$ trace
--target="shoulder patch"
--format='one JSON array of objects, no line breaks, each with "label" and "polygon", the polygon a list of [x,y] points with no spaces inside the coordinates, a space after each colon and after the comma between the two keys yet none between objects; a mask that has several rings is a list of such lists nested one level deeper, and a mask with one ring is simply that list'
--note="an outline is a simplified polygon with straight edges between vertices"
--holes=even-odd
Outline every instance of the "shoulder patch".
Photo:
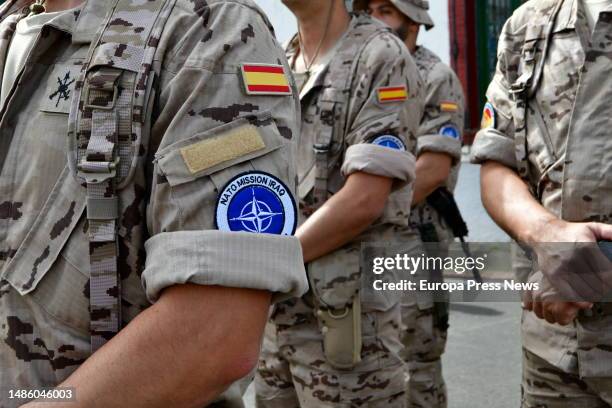
[{"label": "shoulder patch", "polygon": [[458,128],[454,125],[453,124],[449,124],[449,125],[444,126],[439,130],[440,135],[446,136],[456,140],[459,140],[461,136]]},{"label": "shoulder patch", "polygon": [[405,86],[399,86],[395,87],[382,87],[377,89],[378,103],[384,103],[401,102],[407,100],[409,96],[408,88]]},{"label": "shoulder patch", "polygon": [[481,123],[481,127],[482,129],[491,128],[495,128],[496,124],[496,115],[495,110],[493,106],[489,101],[485,105],[484,109]]},{"label": "shoulder patch", "polygon": [[450,101],[442,101],[440,104],[440,110],[444,112],[457,112],[459,108],[457,103]]},{"label": "shoulder patch", "polygon": [[292,91],[285,69],[282,65],[264,64],[241,64],[240,68],[241,70],[245,91],[249,95],[274,95],[278,96],[291,95]]},{"label": "shoulder patch", "polygon": [[392,149],[405,151],[406,147],[403,141],[398,137],[394,135],[381,135],[372,140],[372,144],[385,147],[392,148]]},{"label": "shoulder patch", "polygon": [[281,235],[294,235],[297,225],[297,208],[291,192],[281,180],[267,173],[259,171],[250,171],[239,175],[230,180],[219,194],[216,205],[216,226],[220,231],[262,233]]}]

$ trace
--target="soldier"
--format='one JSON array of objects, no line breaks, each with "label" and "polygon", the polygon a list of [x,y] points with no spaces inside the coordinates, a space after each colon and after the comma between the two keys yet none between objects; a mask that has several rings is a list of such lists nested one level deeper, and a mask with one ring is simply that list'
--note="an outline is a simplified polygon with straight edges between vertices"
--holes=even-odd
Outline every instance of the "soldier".
[{"label": "soldier", "polygon": [[364,14],[350,16],[343,0],[284,0],[299,21],[299,34],[287,45],[287,54],[298,83],[302,105],[302,130],[298,158],[298,185],[301,219],[297,234],[301,241],[312,290],[306,296],[279,304],[271,316],[255,381],[258,407],[405,407],[405,368],[401,359],[399,295],[387,293],[375,295],[360,283],[369,276],[360,269],[361,242],[401,241],[407,228],[411,187],[389,194],[396,188],[413,181],[417,126],[422,113],[421,84],[417,69],[405,46],[386,28]]},{"label": "soldier", "polygon": [[[363,10],[390,26],[404,42],[413,56],[425,83],[425,110],[418,133],[416,180],[410,220],[411,226],[419,231],[423,242],[438,242],[440,247],[435,250],[442,256],[448,252],[448,246],[454,239],[454,234],[445,221],[443,210],[432,206],[432,198],[441,193],[441,188],[451,193],[456,186],[461,159],[461,143],[464,120],[464,97],[460,82],[453,70],[431,51],[417,44],[421,25],[428,30],[435,26],[428,12],[429,4],[424,0],[355,0],[355,9]],[[410,370],[409,391],[412,407],[446,407],[446,386],[442,374],[441,356],[445,348],[448,324],[448,306],[446,302],[433,305],[431,297],[425,300],[406,299],[403,308],[404,325],[408,326],[404,338],[406,346],[405,357]]]},{"label": "soldier", "polygon": [[[612,140],[609,135],[612,115],[612,79],[609,73],[612,51],[612,2],[540,0],[528,2],[519,8],[504,26],[499,42],[497,71],[488,91],[481,130],[477,135],[472,152],[473,161],[482,164],[481,180],[483,203],[496,222],[518,241],[535,249],[542,274],[534,281],[548,288],[553,301],[541,301],[541,293],[535,292],[535,302],[528,302],[522,319],[523,359],[522,404],[523,408],[546,407],[612,407],[612,345],[610,303],[591,304],[597,297],[562,297],[562,287],[572,281],[557,277],[554,270],[550,268],[540,243],[587,242],[612,239],[611,214],[612,177],[609,170],[612,163]],[[583,271],[573,268],[572,275],[576,277]],[[596,285],[593,290],[605,289],[605,285]]]},{"label": "soldier", "polygon": [[[256,362],[271,299],[280,300],[303,294],[308,286],[298,239],[292,236],[297,222],[292,151],[298,135],[298,101],[283,51],[276,42],[268,21],[251,0],[212,0],[197,2],[184,0],[40,1],[27,8],[29,2],[10,0],[0,9],[2,100],[0,162],[0,407],[12,408],[40,395],[41,388],[58,386],[71,392],[75,402],[54,406],[87,407],[195,407],[213,402],[230,384],[249,373]],[[45,406],[44,401],[27,403],[26,407]]]}]

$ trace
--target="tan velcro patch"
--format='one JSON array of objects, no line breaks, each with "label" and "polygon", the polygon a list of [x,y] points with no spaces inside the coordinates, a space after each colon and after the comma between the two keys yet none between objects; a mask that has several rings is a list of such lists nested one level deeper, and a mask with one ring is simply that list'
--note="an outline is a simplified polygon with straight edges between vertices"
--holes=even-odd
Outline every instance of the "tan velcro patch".
[{"label": "tan velcro patch", "polygon": [[257,128],[252,125],[245,125],[221,135],[210,139],[205,140],[183,148],[180,151],[185,163],[192,175],[222,163],[245,155],[265,148],[265,144]]}]

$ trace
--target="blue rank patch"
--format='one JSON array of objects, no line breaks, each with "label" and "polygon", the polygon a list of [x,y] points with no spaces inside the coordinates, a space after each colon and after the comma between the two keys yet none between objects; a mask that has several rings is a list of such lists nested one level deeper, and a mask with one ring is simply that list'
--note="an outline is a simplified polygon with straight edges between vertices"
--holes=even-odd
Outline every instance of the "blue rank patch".
[{"label": "blue rank patch", "polygon": [[402,140],[396,136],[392,135],[382,135],[375,138],[372,142],[373,144],[398,150],[406,151],[406,147]]},{"label": "blue rank patch", "polygon": [[441,128],[439,132],[440,135],[446,136],[457,140],[460,139],[460,133],[458,128],[454,125],[446,125]]},{"label": "blue rank patch", "polygon": [[251,171],[237,176],[228,182],[218,196],[216,207],[216,227],[222,231],[261,233],[281,235],[292,235],[296,232],[297,220],[297,208],[293,197],[290,191],[282,181],[272,175],[259,171]]}]

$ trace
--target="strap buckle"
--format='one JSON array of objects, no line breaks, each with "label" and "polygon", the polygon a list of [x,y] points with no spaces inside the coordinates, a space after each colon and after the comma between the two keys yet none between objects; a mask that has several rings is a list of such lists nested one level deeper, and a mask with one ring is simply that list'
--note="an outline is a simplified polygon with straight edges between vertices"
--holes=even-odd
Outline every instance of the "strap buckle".
[{"label": "strap buckle", "polygon": [[85,90],[85,101],[87,102],[84,107],[84,109],[101,110],[111,111],[115,108],[119,93],[119,88],[117,84],[113,84],[113,95],[112,102],[110,106],[98,105],[99,104],[90,103],[90,94],[91,86],[87,86]]},{"label": "strap buckle", "polygon": [[87,184],[97,184],[112,178],[116,177],[118,165],[120,161],[120,157],[116,157],[114,161],[89,161],[84,159],[79,162],[77,166],[78,172],[78,176],[86,180]]},{"label": "strap buckle", "polygon": [[313,146],[313,148],[316,154],[325,154],[329,152],[331,144],[327,144],[315,143]]},{"label": "strap buckle", "polygon": [[523,51],[523,61],[526,63],[533,63],[536,59],[536,42],[534,42],[534,44],[524,48]]}]

